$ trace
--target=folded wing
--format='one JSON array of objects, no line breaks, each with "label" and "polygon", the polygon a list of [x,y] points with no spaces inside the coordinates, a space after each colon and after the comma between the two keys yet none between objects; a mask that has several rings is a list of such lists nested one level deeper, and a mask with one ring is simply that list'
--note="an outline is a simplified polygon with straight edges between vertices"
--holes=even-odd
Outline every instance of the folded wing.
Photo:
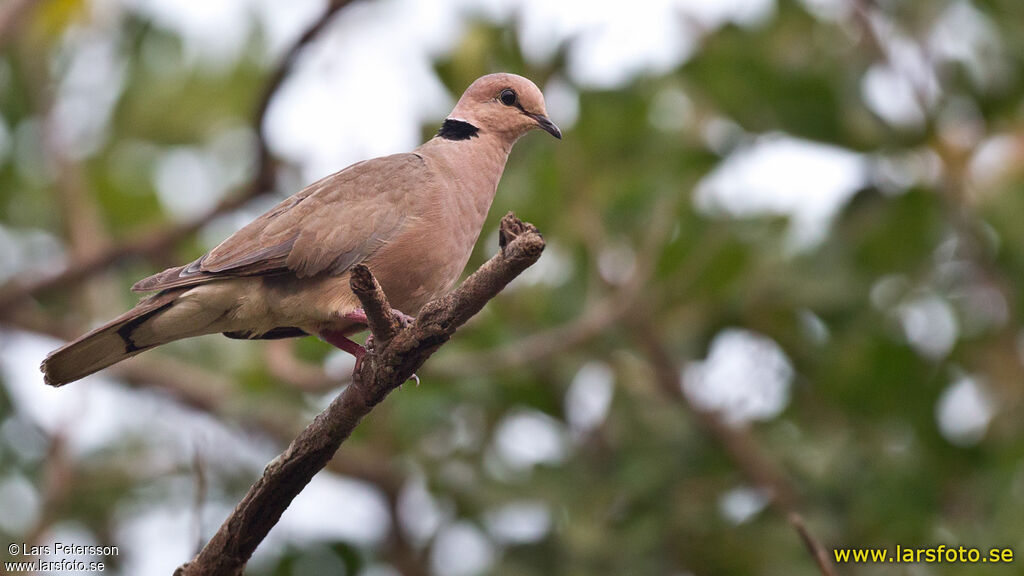
[{"label": "folded wing", "polygon": [[146,292],[199,284],[228,277],[288,274],[303,278],[324,274],[341,274],[353,265],[366,259],[401,230],[408,216],[408,194],[432,185],[431,174],[421,157],[415,154],[399,154],[358,163],[312,184],[298,193],[286,199],[227,239],[208,253],[190,264],[169,269],[140,281],[133,286],[133,291]]}]

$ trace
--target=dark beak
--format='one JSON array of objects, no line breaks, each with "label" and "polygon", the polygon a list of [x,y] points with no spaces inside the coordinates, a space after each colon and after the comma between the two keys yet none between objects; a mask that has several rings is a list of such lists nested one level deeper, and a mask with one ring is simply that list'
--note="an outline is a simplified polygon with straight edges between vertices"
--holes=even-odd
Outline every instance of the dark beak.
[{"label": "dark beak", "polygon": [[538,126],[543,130],[547,132],[556,138],[561,140],[562,136],[560,129],[549,119],[545,115],[530,113],[525,113],[536,121]]}]

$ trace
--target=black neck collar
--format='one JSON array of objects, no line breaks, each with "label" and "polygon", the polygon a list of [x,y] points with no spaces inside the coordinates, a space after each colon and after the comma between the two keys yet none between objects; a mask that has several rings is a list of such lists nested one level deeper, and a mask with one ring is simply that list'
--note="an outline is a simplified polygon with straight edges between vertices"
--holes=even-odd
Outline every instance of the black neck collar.
[{"label": "black neck collar", "polygon": [[466,140],[478,136],[479,128],[467,122],[450,118],[445,120],[441,127],[438,131],[437,135],[444,139],[457,141],[460,140]]}]

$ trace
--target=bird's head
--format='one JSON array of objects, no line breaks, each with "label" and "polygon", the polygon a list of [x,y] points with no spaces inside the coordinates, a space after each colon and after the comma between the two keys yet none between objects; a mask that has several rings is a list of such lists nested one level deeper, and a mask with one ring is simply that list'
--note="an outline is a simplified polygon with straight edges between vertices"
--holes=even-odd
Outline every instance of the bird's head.
[{"label": "bird's head", "polygon": [[439,133],[443,138],[447,129],[452,139],[463,139],[473,137],[478,132],[498,134],[513,142],[531,129],[539,128],[561,140],[561,133],[558,127],[548,119],[542,93],[533,82],[521,76],[505,73],[485,75],[473,82],[465,91]]}]

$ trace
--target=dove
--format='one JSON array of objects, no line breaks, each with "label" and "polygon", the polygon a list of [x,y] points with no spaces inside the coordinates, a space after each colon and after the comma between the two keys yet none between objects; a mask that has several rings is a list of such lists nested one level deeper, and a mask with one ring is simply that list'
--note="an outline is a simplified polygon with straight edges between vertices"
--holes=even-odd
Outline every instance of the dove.
[{"label": "dove", "polygon": [[355,264],[365,264],[378,280],[395,310],[415,315],[424,304],[450,290],[463,271],[481,231],[513,145],[527,132],[538,128],[561,140],[561,130],[547,117],[543,95],[532,81],[514,74],[498,73],[479,78],[467,88],[434,137],[410,152],[361,161],[324,178],[284,200],[188,265],[171,268],[135,283],[134,292],[155,292],[129,311],[49,354],[40,366],[47,385],[62,386],[152,348],[180,339],[216,333],[239,339],[273,339],[313,335],[361,359],[366,349],[347,337],[366,329],[366,317],[349,285],[349,271]]}]

